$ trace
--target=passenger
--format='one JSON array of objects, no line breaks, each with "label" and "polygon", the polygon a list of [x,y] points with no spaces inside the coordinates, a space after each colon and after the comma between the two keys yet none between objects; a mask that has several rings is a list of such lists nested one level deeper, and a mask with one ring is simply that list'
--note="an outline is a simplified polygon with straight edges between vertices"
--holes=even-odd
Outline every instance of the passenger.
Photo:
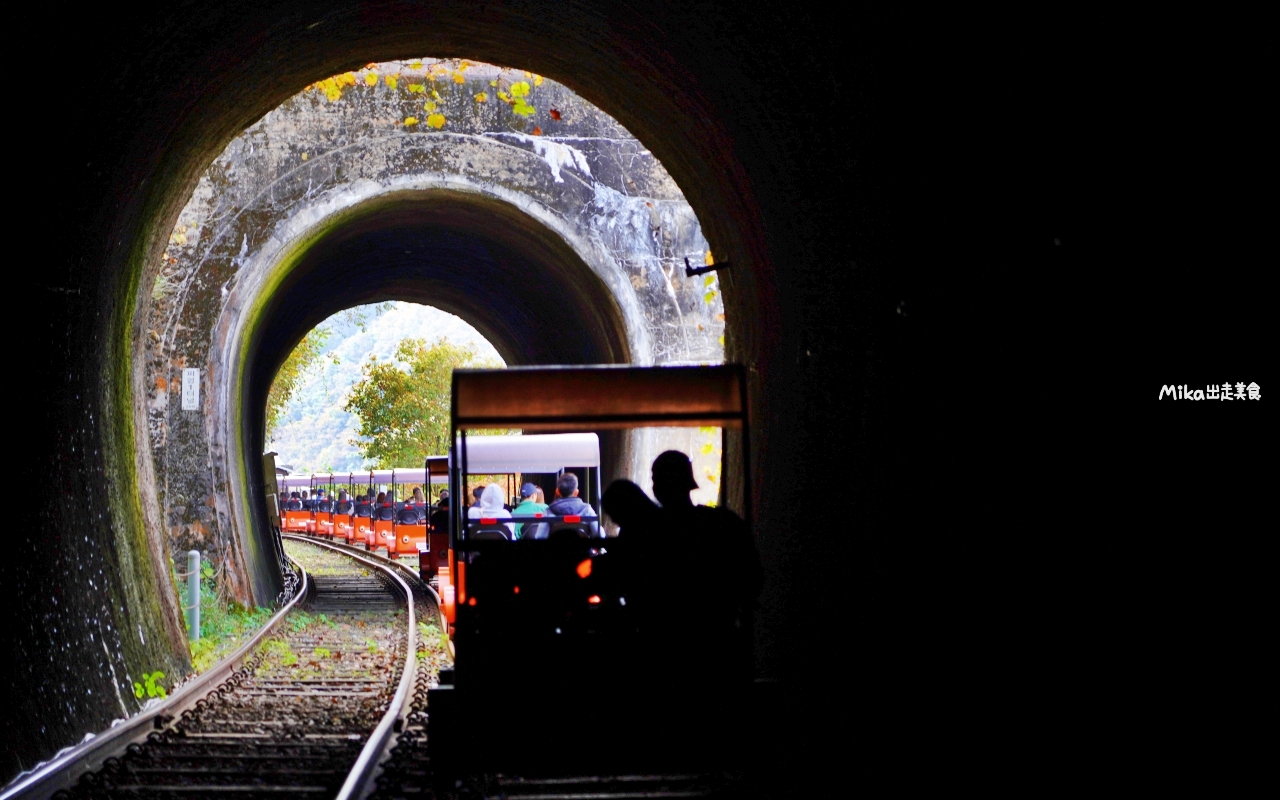
[{"label": "passenger", "polygon": [[347,491],[340,489],[338,496],[338,501],[335,508],[335,512],[341,514],[348,515],[352,512],[353,506]]},{"label": "passenger", "polygon": [[314,507],[314,501],[308,497],[308,491],[304,489],[301,493],[302,510],[312,511]]},{"label": "passenger", "polygon": [[378,492],[375,503],[379,506],[386,502],[386,498],[387,496],[385,492]]},{"label": "passenger", "polygon": [[[539,489],[533,483],[525,483],[521,488],[521,503],[512,510],[512,516],[533,516],[547,511],[548,505],[536,502],[535,497]],[[521,538],[524,527],[524,523],[517,523],[515,530],[517,539]]]},{"label": "passenger", "polygon": [[681,579],[688,591],[686,598],[701,595],[690,607],[702,606],[721,623],[727,617],[747,618],[763,584],[763,573],[753,537],[743,520],[728,509],[694,505],[689,493],[699,487],[693,477],[692,464],[684,453],[672,450],[660,454],[652,465],[653,493],[662,506],[660,520],[668,535],[678,542],[686,558],[681,559],[688,571]]},{"label": "passenger", "polygon": [[383,521],[391,521],[395,519],[396,515],[394,490],[379,495],[379,499],[378,508],[374,518]]},{"label": "passenger", "polygon": [[295,491],[290,493],[290,498],[288,503],[287,510],[303,510],[299,493]]},{"label": "passenger", "polygon": [[[481,489],[479,505],[468,508],[468,519],[494,518],[508,519],[513,515],[504,508],[504,494],[501,488],[496,484],[491,484]],[[508,523],[506,526],[510,532],[509,537],[515,538],[515,524]]]},{"label": "passenger", "polygon": [[602,498],[602,508],[619,527],[619,538],[630,541],[638,536],[647,537],[653,534],[655,528],[659,525],[660,507],[650,499],[640,487],[629,480],[621,479],[614,481],[605,491]]},{"label": "passenger", "polygon": [[436,511],[431,514],[429,521],[430,529],[438,533],[447,533],[449,529],[449,496],[443,493],[437,504]]},{"label": "passenger", "polygon": [[474,501],[472,505],[473,508],[479,508],[481,505],[482,495],[487,487],[483,486],[476,486],[473,490]]},{"label": "passenger", "polygon": [[[548,506],[548,514],[555,516],[563,516],[576,515],[586,518],[593,518],[597,516],[593,508],[580,499],[577,475],[571,472],[566,472],[557,479],[556,492],[556,498]],[[587,526],[589,534],[593,536],[598,535],[598,524],[593,522]],[[533,538],[544,538],[542,535]]]},{"label": "passenger", "polygon": [[414,487],[413,494],[410,503],[417,512],[417,524],[424,524],[426,520],[428,509],[427,502],[421,487]]}]

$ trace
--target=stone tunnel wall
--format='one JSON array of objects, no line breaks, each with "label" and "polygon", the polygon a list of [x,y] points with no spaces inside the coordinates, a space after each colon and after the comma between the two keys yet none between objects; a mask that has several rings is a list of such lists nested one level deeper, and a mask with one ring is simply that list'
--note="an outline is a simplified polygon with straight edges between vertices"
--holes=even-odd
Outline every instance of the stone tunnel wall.
[{"label": "stone tunnel wall", "polygon": [[[512,205],[560,235],[612,294],[624,324],[631,361],[642,365],[723,361],[724,310],[715,276],[685,278],[684,258],[700,263],[707,246],[699,223],[680,190],[650,151],[607,115],[553,80],[487,65],[426,61],[381,63],[314,84],[271,112],[235,139],[206,171],[179,218],[161,262],[150,265],[139,287],[138,350],[145,355],[145,369],[136,371],[139,424],[149,432],[150,449],[140,460],[141,484],[156,486],[155,497],[142,496],[148,518],[162,520],[172,552],[199,549],[229,560],[228,586],[241,601],[267,602],[275,595],[273,579],[247,540],[256,510],[246,507],[243,459],[255,457],[238,441],[239,365],[245,333],[254,312],[289,268],[301,243],[316,240],[354,209],[388,194],[439,190],[472,193]],[[706,434],[690,431],[677,441],[646,439],[634,452],[636,475],[655,449],[676,444],[699,457],[699,474],[718,480]],[[183,369],[198,368],[202,386],[198,411],[182,409]],[[524,116],[530,108],[540,110],[545,130]]]}]

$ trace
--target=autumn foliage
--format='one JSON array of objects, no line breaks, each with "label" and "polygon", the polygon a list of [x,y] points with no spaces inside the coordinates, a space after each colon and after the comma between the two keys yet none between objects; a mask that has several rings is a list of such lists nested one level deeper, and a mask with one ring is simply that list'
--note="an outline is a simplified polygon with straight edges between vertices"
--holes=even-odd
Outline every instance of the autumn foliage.
[{"label": "autumn foliage", "polygon": [[454,345],[445,337],[430,343],[423,339],[410,338],[400,342],[393,361],[380,361],[373,357],[362,367],[362,379],[352,387],[345,409],[360,419],[359,439],[351,442],[376,469],[419,464],[428,456],[447,452],[452,371],[460,367],[500,366],[477,361],[475,347]]}]

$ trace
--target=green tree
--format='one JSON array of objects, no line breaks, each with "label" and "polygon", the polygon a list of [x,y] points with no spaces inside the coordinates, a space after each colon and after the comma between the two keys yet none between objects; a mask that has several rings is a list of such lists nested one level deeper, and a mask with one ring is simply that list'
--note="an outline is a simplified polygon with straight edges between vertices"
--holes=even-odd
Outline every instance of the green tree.
[{"label": "green tree", "polygon": [[453,369],[463,367],[491,367],[500,365],[476,362],[476,349],[470,345],[457,346],[444,337],[430,343],[423,339],[410,338],[399,342],[394,361],[380,362],[373,356],[362,368],[362,379],[352,387],[345,409],[360,418],[359,439],[350,443],[360,448],[365,459],[377,468],[420,465],[426,456],[446,453],[448,445],[451,381]]},{"label": "green tree", "polygon": [[329,328],[317,327],[308,332],[286,359],[279,369],[269,390],[267,401],[265,439],[270,442],[287,406],[309,369],[320,360],[322,350],[330,335]]}]

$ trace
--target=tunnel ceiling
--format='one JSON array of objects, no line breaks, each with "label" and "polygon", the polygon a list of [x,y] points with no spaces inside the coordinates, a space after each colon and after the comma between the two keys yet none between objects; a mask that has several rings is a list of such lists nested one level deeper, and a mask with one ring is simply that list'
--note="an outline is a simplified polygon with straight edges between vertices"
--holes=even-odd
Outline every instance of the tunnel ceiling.
[{"label": "tunnel ceiling", "polygon": [[373,204],[313,245],[273,295],[260,324],[261,333],[253,349],[253,385],[260,390],[302,335],[328,316],[347,307],[386,300],[403,300],[438,307],[467,319],[490,341],[509,364],[627,363],[630,359],[621,314],[608,288],[561,239],[511,206],[474,195],[441,191],[394,196]]}]

